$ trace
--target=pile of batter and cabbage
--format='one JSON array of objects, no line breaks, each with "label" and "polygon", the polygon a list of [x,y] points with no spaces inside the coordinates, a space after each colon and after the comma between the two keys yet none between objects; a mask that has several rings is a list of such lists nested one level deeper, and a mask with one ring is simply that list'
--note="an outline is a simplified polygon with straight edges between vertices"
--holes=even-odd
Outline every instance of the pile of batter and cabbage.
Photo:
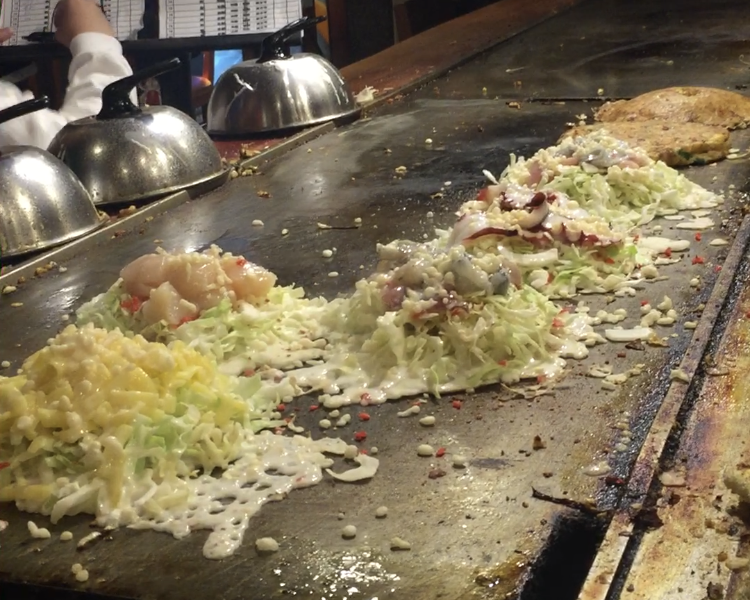
[{"label": "pile of batter and cabbage", "polygon": [[[456,225],[427,242],[399,240],[378,247],[379,271],[357,283],[353,294],[332,300],[305,297],[303,289],[277,285],[276,277],[262,267],[214,247],[202,253],[157,252],[130,262],[110,289],[78,309],[77,320],[26,361],[16,377],[0,377],[0,459],[9,465],[0,471],[0,501],[13,501],[20,509],[49,515],[53,521],[79,513],[93,513],[100,525],[151,528],[182,537],[197,528],[212,530],[203,552],[210,558],[228,557],[239,547],[251,516],[267,501],[280,499],[294,488],[316,484],[325,472],[345,482],[374,477],[379,462],[339,439],[284,434],[298,429],[280,405],[314,392],[329,411],[355,403],[367,405],[424,393],[439,394],[501,382],[513,383],[530,378],[550,382],[562,373],[566,358],[584,358],[589,347],[603,341],[585,314],[571,313],[550,300],[582,292],[610,292],[626,288],[638,267],[651,261],[653,246],[639,246],[635,229],[660,214],[715,207],[721,199],[637,150],[598,132],[541,151],[528,160],[514,159],[502,176],[460,209]],[[342,455],[352,463],[347,471],[334,473],[332,455]]]}]

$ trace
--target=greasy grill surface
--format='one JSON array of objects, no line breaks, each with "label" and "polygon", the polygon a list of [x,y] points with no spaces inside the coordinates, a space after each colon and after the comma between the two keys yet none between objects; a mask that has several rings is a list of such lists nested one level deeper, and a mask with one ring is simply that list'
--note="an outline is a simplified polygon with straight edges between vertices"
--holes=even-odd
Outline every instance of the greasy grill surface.
[{"label": "greasy grill surface", "polygon": [[654,482],[646,505],[655,506],[662,526],[636,531],[626,560],[630,570],[615,582],[615,590],[627,590],[627,598],[650,600],[675,597],[700,598],[710,589],[715,595],[720,590],[726,591],[726,598],[741,599],[747,597],[750,581],[746,568],[733,573],[731,564],[735,556],[748,557],[747,535],[748,507],[740,505],[737,498],[727,490],[722,481],[724,469],[746,469],[748,464],[747,444],[750,421],[750,405],[748,401],[747,373],[750,366],[748,347],[750,332],[750,288],[747,284],[750,263],[745,256],[740,262],[737,281],[718,319],[719,323],[691,386],[686,392],[681,421],[673,431],[659,465],[661,476]]},{"label": "greasy grill surface", "polygon": [[503,44],[502,51],[493,51],[477,58],[468,69],[462,69],[451,75],[442,95],[449,98],[476,98],[485,87],[489,97],[514,98],[592,98],[602,95],[608,98],[628,98],[662,87],[696,85],[734,90],[745,89],[749,82],[750,38],[747,33],[748,4],[735,0],[718,0],[707,2],[696,0],[661,0],[653,2],[629,2],[606,0],[598,3],[584,2],[561,16],[550,20]]},{"label": "greasy grill surface", "polygon": [[[371,409],[372,421],[337,432],[347,440],[360,428],[380,451],[381,470],[372,482],[362,485],[324,483],[266,507],[256,517],[237,556],[218,563],[201,558],[202,533],[179,542],[159,533],[121,531],[81,552],[54,540],[59,531],[72,530],[77,539],[90,532],[87,518],[68,519],[52,528],[53,541],[31,540],[25,527],[29,516],[0,505],[0,517],[11,524],[0,536],[3,555],[0,572],[5,579],[72,586],[71,563],[82,562],[92,576],[86,588],[100,593],[145,598],[175,599],[189,596],[246,599],[295,595],[318,598],[433,598],[502,597],[517,587],[549,535],[559,508],[530,498],[532,486],[552,495],[580,500],[599,493],[601,481],[583,474],[583,469],[609,455],[614,474],[625,476],[667,387],[670,365],[677,362],[690,342],[690,333],[677,326],[669,349],[628,350],[612,345],[596,348],[587,362],[573,362],[563,390],[539,399],[502,401],[495,391],[469,395],[459,411],[445,398],[422,410],[437,415],[436,428],[422,429],[415,420],[395,417],[406,402]],[[213,194],[173,209],[112,239],[103,237],[63,264],[65,273],[53,271],[0,298],[0,319],[4,321],[0,358],[15,365],[63,325],[61,317],[113,283],[122,265],[157,246],[194,250],[214,243],[275,270],[282,283],[302,284],[310,293],[330,296],[346,291],[375,264],[374,244],[400,237],[416,239],[452,222],[454,209],[477,192],[483,167],[500,174],[511,152],[526,154],[553,143],[573,116],[589,110],[591,103],[531,104],[516,110],[480,91],[483,76],[505,78],[517,45],[539,39],[537,28],[366,120],[324,136],[262,167],[263,175],[235,180]],[[731,239],[739,215],[726,211],[727,229],[706,234],[684,261],[665,270],[671,279],[651,284],[635,298],[614,300],[606,309],[627,308],[631,317],[624,325],[635,325],[641,298],[659,301],[666,293],[685,316],[709,295],[723,251],[707,244],[718,235]],[[619,18],[606,10],[586,11],[585,6],[545,24],[560,36],[573,29],[590,39]],[[583,376],[589,366],[607,361],[620,373],[638,362],[649,365],[645,374],[616,393],[602,392],[599,381]],[[692,178],[713,189],[747,185],[747,163],[726,162],[688,172]],[[425,442],[470,456],[469,469],[455,472],[446,461],[416,458],[416,446]],[[723,8],[722,39],[733,48],[742,35],[739,14],[748,8],[737,2],[734,9]],[[612,454],[614,426],[628,410],[635,441],[624,453]],[[270,558],[257,558],[252,541],[265,535],[278,539],[282,550]],[[642,82],[624,60],[620,66],[621,85],[639,92],[658,84]],[[690,84],[716,84],[716,68],[710,56],[702,69],[693,68]],[[536,49],[523,55],[530,72],[544,70],[548,56]],[[391,553],[387,542],[396,534],[409,540],[412,552]],[[354,541],[342,541],[340,531],[345,524],[355,524],[360,532]],[[645,42],[656,33],[631,27],[631,43]],[[362,228],[319,231],[316,222],[350,227],[359,216]],[[460,102],[444,93],[465,77]],[[615,502],[617,485],[599,495],[606,508]],[[390,507],[388,519],[375,521],[374,512],[379,504]],[[319,414],[302,411],[316,436]],[[670,228],[675,222],[664,222],[665,236],[693,237]],[[697,273],[704,279],[699,292],[687,284]],[[440,466],[447,472],[443,478],[428,479],[429,471]],[[532,450],[533,436],[540,434],[547,448]],[[568,88],[555,91],[568,97],[578,92],[573,79]],[[732,145],[746,147],[749,136],[736,134]],[[704,257],[708,266],[689,264],[695,253]],[[335,247],[336,257],[326,262],[320,252]],[[612,3],[612,10],[631,11],[630,3]],[[594,310],[605,306],[604,298],[590,298]],[[395,177],[398,166],[408,167],[405,177]],[[659,59],[670,60],[668,49],[660,48]],[[668,20],[670,31],[677,26],[679,15]],[[264,220],[264,228],[251,227],[253,219]]]}]

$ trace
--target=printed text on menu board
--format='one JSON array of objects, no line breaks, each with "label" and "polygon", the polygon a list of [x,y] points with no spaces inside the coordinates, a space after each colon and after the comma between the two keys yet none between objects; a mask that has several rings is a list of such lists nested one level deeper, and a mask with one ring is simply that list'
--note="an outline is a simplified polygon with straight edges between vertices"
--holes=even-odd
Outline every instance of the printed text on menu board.
[{"label": "printed text on menu board", "polygon": [[[52,31],[53,27],[52,20],[55,8],[60,0],[2,0],[0,7],[0,27],[13,29],[15,35],[5,44],[10,45],[20,45],[29,43],[22,38],[36,32]],[[100,4],[114,30],[118,39],[122,40],[137,39],[137,33],[143,26],[143,17],[145,9],[145,0],[101,0]]]},{"label": "printed text on menu board", "polygon": [[159,5],[160,38],[184,38],[204,36],[215,36],[273,32],[302,16],[301,0],[160,0]]},{"label": "printed text on menu board", "polygon": [[[301,0],[159,0],[159,38],[180,38],[273,32],[302,16]],[[14,30],[14,35],[6,45],[16,45],[29,43],[22,38],[33,33],[52,30],[52,18],[55,7],[61,0],[1,0],[0,5],[0,27],[8,27]],[[100,4],[120,40],[137,40],[137,33],[143,26],[143,16],[145,9],[145,0],[101,0]]]}]

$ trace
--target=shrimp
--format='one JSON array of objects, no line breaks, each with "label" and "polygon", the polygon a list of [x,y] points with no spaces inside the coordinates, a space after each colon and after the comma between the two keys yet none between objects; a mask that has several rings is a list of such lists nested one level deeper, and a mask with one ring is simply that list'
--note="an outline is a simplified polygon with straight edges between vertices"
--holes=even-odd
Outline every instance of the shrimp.
[{"label": "shrimp", "polygon": [[195,319],[199,313],[198,308],[180,296],[177,290],[169,282],[165,282],[151,291],[149,299],[143,305],[141,309],[144,319],[149,323],[156,323],[163,321],[169,325],[176,326],[186,321]]},{"label": "shrimp", "polygon": [[148,254],[138,258],[130,263],[121,270],[120,275],[122,282],[122,286],[125,292],[142,300],[148,298],[151,291],[163,283],[166,279],[166,268],[169,256],[165,254]]},{"label": "shrimp", "polygon": [[264,299],[276,283],[277,278],[273,273],[256,264],[249,262],[243,258],[239,258],[231,255],[225,255],[221,260],[221,266],[224,272],[229,279],[229,284],[235,293],[237,301],[244,300],[250,302]]},{"label": "shrimp", "polygon": [[218,305],[220,301],[228,296],[234,302],[234,293],[229,286],[230,281],[215,258],[204,254],[190,254],[171,255],[166,270],[166,280],[173,285],[181,297],[196,305],[201,312]]},{"label": "shrimp", "polygon": [[142,256],[124,267],[120,274],[124,291],[144,302],[141,309],[143,317],[150,323],[164,321],[171,325],[177,325],[187,320],[195,319],[203,312],[218,305],[223,299],[228,299],[235,309],[240,301],[255,303],[264,300],[276,282],[276,276],[262,267],[228,253],[222,256],[218,247],[204,253],[186,253],[170,254],[163,252]]}]

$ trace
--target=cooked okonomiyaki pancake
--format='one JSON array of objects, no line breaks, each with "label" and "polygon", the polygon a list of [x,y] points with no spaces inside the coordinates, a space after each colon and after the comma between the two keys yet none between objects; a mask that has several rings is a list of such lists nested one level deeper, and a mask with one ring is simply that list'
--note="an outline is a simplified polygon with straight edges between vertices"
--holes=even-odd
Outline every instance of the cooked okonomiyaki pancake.
[{"label": "cooked okonomiyaki pancake", "polygon": [[605,130],[612,136],[625,142],[632,146],[639,147],[646,151],[652,160],[660,160],[673,167],[714,162],[725,158],[729,151],[729,132],[725,128],[694,123],[686,123],[652,120],[648,121],[616,122],[573,127],[561,136],[560,141],[566,138],[584,136],[596,130]]},{"label": "cooked okonomiyaki pancake", "polygon": [[750,97],[737,93],[715,88],[691,87],[675,87],[652,91],[629,100],[621,100],[604,104],[596,113],[596,119],[601,122],[625,122],[659,120],[686,123],[696,123],[733,129],[747,127],[750,122]]}]

